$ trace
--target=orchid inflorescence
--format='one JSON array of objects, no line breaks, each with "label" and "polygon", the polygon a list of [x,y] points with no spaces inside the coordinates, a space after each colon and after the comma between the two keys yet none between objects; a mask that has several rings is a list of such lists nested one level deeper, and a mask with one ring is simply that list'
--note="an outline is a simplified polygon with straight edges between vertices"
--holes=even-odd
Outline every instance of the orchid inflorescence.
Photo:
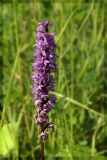
[{"label": "orchid inflorescence", "polygon": [[33,46],[35,47],[34,60],[33,65],[32,63],[33,73],[32,77],[33,83],[32,92],[34,96],[33,101],[34,99],[34,103],[37,107],[37,113],[34,117],[36,125],[37,123],[42,129],[41,134],[38,136],[44,141],[47,139],[48,135],[48,129],[52,129],[50,130],[54,131],[54,124],[51,122],[49,122],[48,113],[54,107],[55,103],[55,97],[50,94],[54,89],[55,85],[55,79],[53,73],[54,72],[56,71],[56,58],[55,51],[56,45],[54,39],[54,33],[49,33],[49,27],[51,26],[48,21],[40,21],[36,31],[36,44]]}]

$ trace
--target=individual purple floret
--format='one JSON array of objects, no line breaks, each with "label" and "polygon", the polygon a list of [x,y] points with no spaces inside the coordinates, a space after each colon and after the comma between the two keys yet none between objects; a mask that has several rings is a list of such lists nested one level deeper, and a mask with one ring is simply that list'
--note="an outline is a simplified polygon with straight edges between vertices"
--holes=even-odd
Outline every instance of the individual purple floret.
[{"label": "individual purple floret", "polygon": [[[34,104],[37,105],[37,114],[34,116],[35,122],[36,123],[42,127],[42,128],[45,127],[48,122],[48,112],[54,107],[55,101],[55,97],[50,95],[50,92],[54,90],[55,84],[55,79],[53,75],[53,71],[54,73],[56,69],[56,65],[55,63],[56,59],[55,50],[56,47],[54,39],[54,35],[53,33],[49,33],[49,29],[50,25],[48,21],[41,21],[38,26],[36,32],[37,30],[36,37],[36,44],[33,46],[35,47],[34,60],[33,65],[32,63],[33,73],[32,77],[33,83],[32,92],[34,96]],[[44,133],[41,134],[44,135]],[[52,127],[53,129],[53,126]]]},{"label": "individual purple floret", "polygon": [[45,141],[48,137],[48,132],[46,131],[42,132],[41,133],[39,136],[42,141]]}]

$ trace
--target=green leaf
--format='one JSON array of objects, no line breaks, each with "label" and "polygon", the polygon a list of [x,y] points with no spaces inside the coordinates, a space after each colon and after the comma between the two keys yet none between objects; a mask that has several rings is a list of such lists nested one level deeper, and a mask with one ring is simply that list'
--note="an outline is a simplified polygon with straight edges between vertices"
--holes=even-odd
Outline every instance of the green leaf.
[{"label": "green leaf", "polygon": [[10,153],[9,152],[16,148],[17,144],[16,146],[17,139],[16,141],[17,126],[17,124],[15,123],[11,124],[9,123],[7,124],[6,124],[1,128],[0,133],[0,155],[2,156],[6,156]]}]

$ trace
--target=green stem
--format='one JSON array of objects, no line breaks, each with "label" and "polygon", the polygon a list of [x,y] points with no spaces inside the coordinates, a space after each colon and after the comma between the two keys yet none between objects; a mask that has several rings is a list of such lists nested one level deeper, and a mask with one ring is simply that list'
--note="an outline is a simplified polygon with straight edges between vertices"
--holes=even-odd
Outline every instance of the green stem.
[{"label": "green stem", "polygon": [[[40,160],[45,160],[44,149],[44,143],[40,138]],[[43,130],[43,127],[41,127],[41,134]]]}]

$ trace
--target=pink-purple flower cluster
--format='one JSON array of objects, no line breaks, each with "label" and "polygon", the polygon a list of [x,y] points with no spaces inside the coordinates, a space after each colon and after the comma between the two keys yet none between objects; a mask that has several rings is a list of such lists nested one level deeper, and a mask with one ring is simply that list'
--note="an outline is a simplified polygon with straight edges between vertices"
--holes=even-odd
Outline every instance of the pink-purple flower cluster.
[{"label": "pink-purple flower cluster", "polygon": [[[34,45],[35,49],[34,58],[34,63],[32,64],[33,72],[32,78],[33,82],[32,92],[34,96],[34,104],[37,105],[37,114],[33,117],[35,118],[35,122],[43,128],[44,127],[47,125],[47,128],[53,128],[53,124],[51,123],[49,123],[48,116],[48,112],[54,107],[55,101],[55,97],[50,95],[50,92],[54,90],[55,84],[55,79],[53,75],[53,71],[54,73],[56,69],[56,65],[55,63],[56,59],[55,50],[56,47],[54,39],[54,35],[53,33],[49,33],[49,29],[50,25],[48,21],[41,21],[38,26],[36,32],[37,30],[36,37],[36,44]],[[43,137],[44,140],[44,133],[42,132]]]}]

